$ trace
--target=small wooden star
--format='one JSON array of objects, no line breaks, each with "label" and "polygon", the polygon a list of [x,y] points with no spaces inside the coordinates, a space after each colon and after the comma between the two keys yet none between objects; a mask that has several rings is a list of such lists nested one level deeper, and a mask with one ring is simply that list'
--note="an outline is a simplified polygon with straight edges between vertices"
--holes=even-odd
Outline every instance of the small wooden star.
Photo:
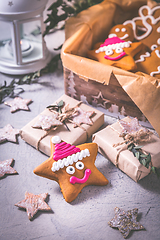
[{"label": "small wooden star", "polygon": [[123,128],[121,135],[124,133],[125,134],[126,134],[138,131],[141,129],[145,130],[146,129],[142,127],[139,123],[137,118],[136,117],[134,118],[129,122],[128,122],[121,120],[118,122],[121,124]]},{"label": "small wooden star", "polygon": [[8,101],[4,102],[4,104],[10,106],[11,108],[10,107],[10,112],[12,113],[18,110],[29,110],[28,106],[27,105],[33,101],[30,99],[23,99],[19,97],[15,97],[12,101]]},{"label": "small wooden star", "polygon": [[76,112],[74,116],[72,116],[72,119],[75,125],[73,126],[75,127],[79,125],[84,124],[93,125],[93,123],[91,119],[90,119],[93,115],[95,112],[93,111],[85,111],[78,107],[75,108]]},{"label": "small wooden star", "polygon": [[6,174],[14,174],[18,172],[10,166],[12,164],[13,160],[14,159],[7,159],[9,160],[1,161],[0,162],[0,178],[1,178]]},{"label": "small wooden star", "polygon": [[52,128],[53,127],[54,127],[64,124],[56,118],[58,118],[58,113],[53,113],[53,114],[49,116],[45,115],[43,115],[41,114],[38,119],[34,124],[32,127],[35,128],[40,128],[47,131],[48,130]]},{"label": "small wooden star", "polygon": [[107,107],[107,104],[109,104],[109,108],[111,106],[111,102],[103,97],[102,92],[100,91],[97,96],[92,96],[94,103],[98,106],[105,108]]},{"label": "small wooden star", "polygon": [[136,208],[132,210],[129,210],[126,212],[123,210],[117,207],[113,210],[115,211],[115,216],[112,220],[108,222],[109,226],[114,228],[118,228],[119,230],[122,234],[125,239],[129,234],[131,230],[141,230],[145,228],[138,222],[137,221],[138,209]]},{"label": "small wooden star", "polygon": [[8,4],[10,7],[13,6],[13,2],[11,1],[9,1]]},{"label": "small wooden star", "polygon": [[[108,181],[104,175],[96,168],[95,164],[94,164],[96,159],[98,148],[97,144],[95,143],[86,143],[81,145],[75,146],[78,148],[82,151],[82,150],[87,149],[89,150],[90,156],[85,157],[81,160],[80,164],[84,167],[81,168],[81,167],[77,169],[77,162],[74,162],[68,166],[68,165],[61,168],[57,171],[53,172],[52,169],[52,165],[56,162],[53,158],[53,154],[55,150],[55,146],[51,141],[51,154],[50,158],[34,169],[34,173],[37,175],[56,181],[59,183],[62,193],[64,197],[67,202],[71,202],[75,199],[85,186],[92,185],[96,185],[103,186],[108,184]],[[75,169],[75,173],[74,171],[72,176],[71,174],[67,172],[67,166],[72,169],[68,171],[72,171],[74,169]],[[70,182],[72,177],[77,179],[80,180],[75,183],[75,184]],[[90,174],[87,179],[88,171]]]},{"label": "small wooden star", "polygon": [[17,142],[16,135],[17,135],[21,132],[17,129],[15,129],[9,124],[7,124],[4,128],[0,129],[0,143],[7,141],[13,142]]},{"label": "small wooden star", "polygon": [[40,210],[44,210],[48,211],[51,210],[51,209],[44,200],[47,198],[48,194],[49,193],[43,193],[38,195],[34,195],[33,193],[26,192],[25,195],[25,199],[21,201],[14,205],[20,208],[26,209],[29,220],[33,219],[34,215]]}]

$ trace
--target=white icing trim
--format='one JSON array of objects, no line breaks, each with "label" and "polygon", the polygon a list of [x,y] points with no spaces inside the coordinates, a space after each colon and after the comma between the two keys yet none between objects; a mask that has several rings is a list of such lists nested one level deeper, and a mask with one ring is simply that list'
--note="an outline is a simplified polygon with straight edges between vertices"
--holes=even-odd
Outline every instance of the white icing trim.
[{"label": "white icing trim", "polygon": [[71,165],[75,162],[78,162],[78,160],[82,160],[84,158],[88,156],[89,158],[90,154],[90,153],[88,149],[83,149],[85,150],[81,150],[81,151],[71,155],[66,158],[64,158],[54,162],[52,165],[51,171],[52,170],[54,172],[59,170],[59,169],[64,167],[64,166],[68,167],[67,166]]},{"label": "white icing trim", "polygon": [[160,74],[160,66],[157,67],[158,71],[151,72],[150,75],[151,76],[153,77],[154,75],[159,74]]},{"label": "white icing trim", "polygon": [[140,58],[134,62],[136,63],[145,61],[146,56],[147,57],[150,57],[150,53],[149,52],[145,52],[147,53],[140,55]]},{"label": "white icing trim", "polygon": [[130,36],[126,33],[123,37],[118,37],[122,40],[125,39]]},{"label": "white icing trim", "polygon": [[[135,39],[140,40],[144,39],[145,38],[150,34],[152,30],[152,26],[151,25],[147,23],[147,19],[150,19],[153,25],[155,25],[160,19],[160,17],[156,18],[156,19],[152,16],[151,16],[154,12],[155,11],[158,9],[160,9],[160,6],[157,6],[151,9],[150,10],[149,6],[145,5],[140,8],[139,9],[139,16],[141,17],[136,17],[131,20],[127,20],[127,21],[123,23],[123,25],[132,24],[133,31]],[[138,20],[141,20],[146,29],[146,32],[142,35],[141,36],[137,36],[136,31],[136,23],[134,23]],[[148,10],[148,15],[143,15],[143,10],[146,9]]]},{"label": "white icing trim", "polygon": [[129,48],[131,43],[133,42],[130,41],[126,41],[128,42],[124,42],[113,44],[109,44],[111,45],[101,47],[94,51],[97,53],[102,52],[106,52],[108,50],[114,50],[118,48]]},{"label": "white icing trim", "polygon": [[155,52],[158,58],[160,58],[160,52],[157,48],[155,51]]}]

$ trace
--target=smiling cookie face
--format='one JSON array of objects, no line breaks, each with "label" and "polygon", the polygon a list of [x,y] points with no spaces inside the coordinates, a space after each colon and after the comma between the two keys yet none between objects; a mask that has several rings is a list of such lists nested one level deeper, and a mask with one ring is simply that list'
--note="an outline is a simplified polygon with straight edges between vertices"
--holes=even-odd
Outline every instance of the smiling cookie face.
[{"label": "smiling cookie face", "polygon": [[88,51],[88,57],[90,58],[98,61],[105,64],[121,68],[125,70],[134,70],[138,69],[133,58],[137,53],[141,51],[142,47],[142,43],[133,43],[129,41],[127,42],[118,38],[119,37],[115,37],[111,38],[107,38],[104,43],[98,43],[94,46],[94,50]]},{"label": "smiling cookie face", "polygon": [[[60,186],[63,195],[66,201],[70,202],[74,200],[85,186],[90,185],[107,185],[108,181],[103,174],[99,172],[99,170],[95,167],[94,162],[95,162],[98,149],[97,144],[93,143],[88,143],[77,146],[71,145],[61,141],[59,137],[55,136],[51,139],[51,154],[50,158],[43,163],[34,170],[34,173],[40,176],[45,177],[58,182]],[[58,139],[55,141],[56,137]]]},{"label": "smiling cookie face", "polygon": [[122,24],[119,24],[115,26],[110,30],[108,37],[108,38],[117,37],[121,39],[122,40],[128,41],[132,41],[134,40],[134,36],[133,31],[131,27],[126,25],[126,26]]}]

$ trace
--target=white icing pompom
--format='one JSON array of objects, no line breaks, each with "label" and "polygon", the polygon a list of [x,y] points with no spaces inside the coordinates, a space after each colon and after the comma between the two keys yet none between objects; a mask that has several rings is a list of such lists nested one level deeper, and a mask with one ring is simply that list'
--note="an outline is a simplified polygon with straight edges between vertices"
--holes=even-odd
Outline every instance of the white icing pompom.
[{"label": "white icing pompom", "polygon": [[51,140],[53,144],[56,144],[61,142],[61,138],[58,136],[53,136]]}]

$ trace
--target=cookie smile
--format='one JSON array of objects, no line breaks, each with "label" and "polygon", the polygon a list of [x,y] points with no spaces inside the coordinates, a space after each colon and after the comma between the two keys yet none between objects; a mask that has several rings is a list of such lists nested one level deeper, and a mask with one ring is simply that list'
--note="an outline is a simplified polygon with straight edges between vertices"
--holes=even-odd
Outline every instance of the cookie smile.
[{"label": "cookie smile", "polygon": [[122,39],[122,40],[127,38],[128,37],[130,36],[127,34],[126,34],[123,36],[118,38]]},{"label": "cookie smile", "polygon": [[90,169],[86,169],[85,172],[84,177],[81,179],[74,176],[70,177],[70,183],[74,184],[77,183],[81,183],[79,184],[85,183],[88,179],[91,173],[91,170]]},{"label": "cookie smile", "polygon": [[114,60],[112,61],[117,60],[118,60],[122,58],[122,57],[126,55],[126,54],[127,53],[123,52],[121,53],[117,56],[116,57],[112,57],[105,55],[104,58],[110,60]]}]

